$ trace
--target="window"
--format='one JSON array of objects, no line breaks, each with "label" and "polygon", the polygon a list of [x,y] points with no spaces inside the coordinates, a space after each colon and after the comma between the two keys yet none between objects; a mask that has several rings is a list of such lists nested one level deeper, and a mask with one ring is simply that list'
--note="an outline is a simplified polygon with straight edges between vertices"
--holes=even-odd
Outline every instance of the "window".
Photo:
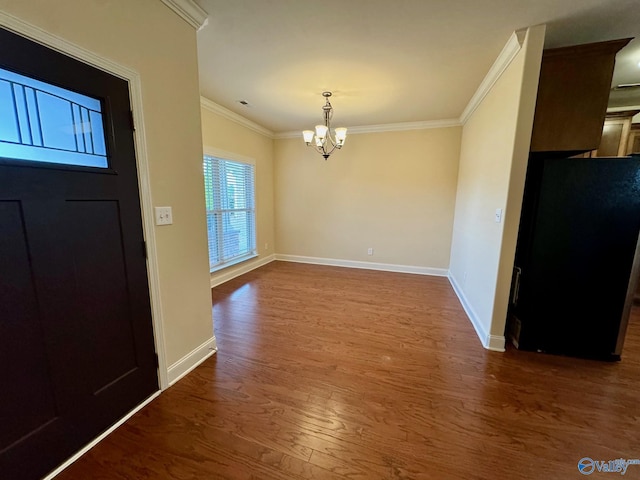
[{"label": "window", "polygon": [[99,100],[83,95],[0,68],[0,157],[11,159],[106,168],[108,165],[103,122],[102,106]]},{"label": "window", "polygon": [[210,268],[211,272],[256,255],[255,224],[255,207],[254,166],[250,164],[204,155],[204,166],[205,192]]}]

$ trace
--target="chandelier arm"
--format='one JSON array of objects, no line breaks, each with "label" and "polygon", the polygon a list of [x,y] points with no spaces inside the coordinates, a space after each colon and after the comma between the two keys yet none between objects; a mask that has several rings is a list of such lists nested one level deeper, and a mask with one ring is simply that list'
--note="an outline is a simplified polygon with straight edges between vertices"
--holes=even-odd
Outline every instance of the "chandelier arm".
[{"label": "chandelier arm", "polygon": [[319,147],[314,145],[314,149],[319,153],[323,155],[327,152],[324,151],[324,147]]},{"label": "chandelier arm", "polygon": [[339,148],[331,139],[330,144],[331,142],[331,147],[328,151],[327,147],[327,143],[325,142],[322,146],[312,145],[315,150],[326,158],[331,155],[336,148]]},{"label": "chandelier arm", "polygon": [[[313,145],[309,145],[311,146],[319,153],[324,156],[325,155],[330,155],[331,152],[327,152],[326,148],[324,143],[322,146]],[[333,151],[333,150],[334,149],[330,150]]]},{"label": "chandelier arm", "polygon": [[326,151],[326,148],[323,147],[323,151],[324,149],[325,151],[325,154],[329,155],[337,148],[337,144],[336,146],[332,140],[331,143],[331,149],[328,151]]}]

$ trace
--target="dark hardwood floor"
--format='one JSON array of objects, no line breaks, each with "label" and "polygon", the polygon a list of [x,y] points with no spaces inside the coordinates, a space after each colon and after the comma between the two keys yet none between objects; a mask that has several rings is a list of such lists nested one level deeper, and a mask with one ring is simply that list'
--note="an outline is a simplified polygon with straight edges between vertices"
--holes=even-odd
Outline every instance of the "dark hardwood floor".
[{"label": "dark hardwood floor", "polygon": [[[58,476],[56,480],[125,479],[582,479],[576,465],[582,457],[604,460],[640,458],[640,308],[634,308],[622,361],[611,363],[519,351],[509,346],[505,353],[485,351],[446,278],[275,262],[212,289],[213,308],[219,352],[159,397]],[[630,465],[625,478],[640,478],[640,465]],[[616,478],[617,474],[595,472],[590,478]]]}]

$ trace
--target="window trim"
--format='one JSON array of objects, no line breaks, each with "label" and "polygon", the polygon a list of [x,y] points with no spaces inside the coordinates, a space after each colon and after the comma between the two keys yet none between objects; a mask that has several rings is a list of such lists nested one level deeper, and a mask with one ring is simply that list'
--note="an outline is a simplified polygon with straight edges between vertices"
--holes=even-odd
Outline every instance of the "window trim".
[{"label": "window trim", "polygon": [[[252,165],[254,168],[254,216],[255,250],[244,255],[219,264],[213,267],[209,267],[211,276],[218,273],[224,269],[255,258],[259,256],[258,249],[259,242],[258,221],[257,179],[257,168],[255,159],[231,152],[208,146],[203,146],[203,161],[205,156],[215,157],[220,159],[225,160]],[[203,187],[204,185],[204,173],[203,171]],[[205,216],[206,214],[206,202],[205,204]],[[207,238],[208,240],[208,231]]]},{"label": "window trim", "polygon": [[232,259],[227,262],[221,263],[212,268],[210,266],[210,274],[214,274],[224,269],[244,262],[252,259],[258,257],[258,253],[248,253],[248,254],[238,257]]}]

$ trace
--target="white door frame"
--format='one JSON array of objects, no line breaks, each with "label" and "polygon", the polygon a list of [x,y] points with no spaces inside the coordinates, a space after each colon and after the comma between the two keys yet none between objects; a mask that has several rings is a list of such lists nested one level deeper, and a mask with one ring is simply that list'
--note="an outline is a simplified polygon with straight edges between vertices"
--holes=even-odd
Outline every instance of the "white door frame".
[{"label": "white door frame", "polygon": [[169,385],[162,317],[162,306],[160,300],[159,272],[157,260],[157,252],[154,232],[153,211],[143,115],[141,84],[140,77],[137,72],[98,55],[30,24],[16,17],[0,11],[0,26],[20,35],[127,81],[129,86],[130,101],[135,123],[134,135],[140,204],[142,214],[143,230],[147,253],[147,268],[152,315],[153,328],[156,352],[158,356],[158,375],[160,390],[165,390]]}]

